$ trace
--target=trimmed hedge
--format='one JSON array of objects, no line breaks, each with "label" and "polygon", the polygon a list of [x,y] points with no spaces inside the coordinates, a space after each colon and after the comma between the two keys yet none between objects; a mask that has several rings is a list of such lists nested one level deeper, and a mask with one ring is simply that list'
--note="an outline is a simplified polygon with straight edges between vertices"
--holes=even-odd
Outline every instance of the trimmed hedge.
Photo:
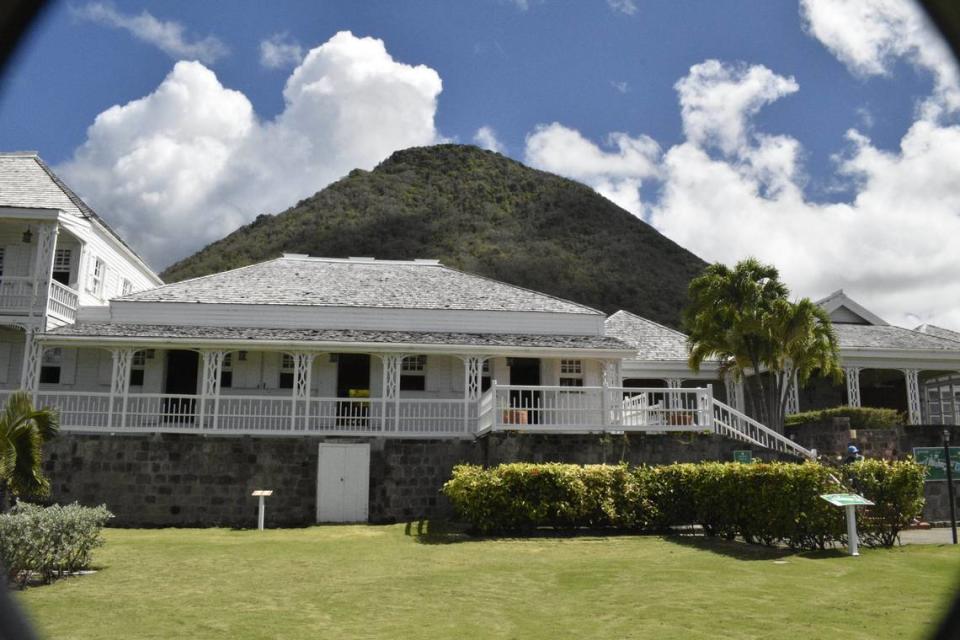
[{"label": "trimmed hedge", "polygon": [[56,505],[46,507],[20,502],[8,513],[0,514],[0,562],[9,580],[23,588],[34,575],[46,584],[55,577],[80,570],[89,566],[93,549],[103,544],[101,531],[106,521],[115,516],[103,505],[94,508],[81,506],[75,503],[66,506]]},{"label": "trimmed hedge", "polygon": [[832,418],[849,418],[851,429],[890,429],[905,423],[904,415],[894,409],[866,407],[841,406],[827,409],[809,411],[786,416],[785,421],[786,426],[797,426],[805,424],[822,422]]},{"label": "trimmed hedge", "polygon": [[821,499],[820,494],[846,492],[851,484],[877,503],[877,507],[859,511],[859,528],[864,545],[891,546],[900,530],[923,510],[923,469],[913,461],[890,463],[872,459],[836,470],[814,463],[716,463],[682,464],[654,467],[513,463],[487,469],[472,465],[458,465],[442,491],[450,499],[459,516],[481,534],[523,532],[543,527],[558,529],[590,528],[635,531],[666,531],[679,526],[700,525],[708,536],[741,537],[748,542],[767,545],[784,544],[796,549],[822,549],[845,538],[844,512]]}]

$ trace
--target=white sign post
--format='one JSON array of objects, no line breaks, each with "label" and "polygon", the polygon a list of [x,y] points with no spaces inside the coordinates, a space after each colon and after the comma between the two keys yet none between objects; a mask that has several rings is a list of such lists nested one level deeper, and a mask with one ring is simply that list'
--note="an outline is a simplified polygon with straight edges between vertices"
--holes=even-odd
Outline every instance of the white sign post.
[{"label": "white sign post", "polygon": [[259,501],[258,520],[258,530],[264,530],[265,516],[265,497],[271,496],[273,492],[272,490],[254,490],[251,496],[258,497]]},{"label": "white sign post", "polygon": [[856,494],[825,494],[820,497],[835,506],[842,507],[845,509],[848,540],[848,547],[849,555],[854,556],[859,556],[859,543],[856,525],[856,514],[855,510],[857,506],[872,506],[874,503]]}]

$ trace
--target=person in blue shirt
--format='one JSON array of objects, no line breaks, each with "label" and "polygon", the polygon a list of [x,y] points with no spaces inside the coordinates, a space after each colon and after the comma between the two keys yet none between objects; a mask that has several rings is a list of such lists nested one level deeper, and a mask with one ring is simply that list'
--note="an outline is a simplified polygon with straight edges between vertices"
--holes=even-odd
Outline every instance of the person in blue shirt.
[{"label": "person in blue shirt", "polygon": [[864,458],[861,454],[859,450],[856,446],[851,444],[847,449],[847,455],[842,462],[845,464],[850,464],[864,460]]}]

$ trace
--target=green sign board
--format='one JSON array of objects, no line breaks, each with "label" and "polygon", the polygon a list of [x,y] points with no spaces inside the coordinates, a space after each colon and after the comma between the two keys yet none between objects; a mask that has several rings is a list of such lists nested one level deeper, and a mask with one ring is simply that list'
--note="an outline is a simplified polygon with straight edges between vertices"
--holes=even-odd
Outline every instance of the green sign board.
[{"label": "green sign board", "polygon": [[820,497],[835,506],[839,506],[843,507],[852,505],[857,506],[863,505],[868,506],[873,505],[874,503],[859,495],[855,494],[823,494]]},{"label": "green sign board", "polygon": [[748,450],[734,450],[733,453],[733,461],[740,463],[752,463],[752,451]]},{"label": "green sign board", "polygon": [[[917,462],[926,467],[927,472],[926,481],[946,481],[946,467],[943,447],[917,447],[913,449],[914,458]],[[950,447],[950,459],[953,475],[955,480],[960,479],[960,447]]]}]

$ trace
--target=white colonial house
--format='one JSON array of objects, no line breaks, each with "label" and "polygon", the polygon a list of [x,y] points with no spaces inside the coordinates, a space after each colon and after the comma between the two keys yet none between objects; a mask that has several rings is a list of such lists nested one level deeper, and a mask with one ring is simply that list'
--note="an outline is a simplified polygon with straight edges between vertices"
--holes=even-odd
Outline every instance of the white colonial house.
[{"label": "white colonial house", "polygon": [[[832,406],[839,404],[895,408],[903,412],[911,424],[960,424],[960,413],[957,406],[960,390],[957,380],[960,369],[960,334],[928,325],[912,329],[891,325],[856,302],[840,290],[818,302],[829,313],[838,336],[845,383],[842,394],[835,387],[832,395],[828,392],[818,401]],[[814,408],[818,402],[817,392],[826,390],[822,380],[819,385],[813,384],[808,392],[800,391],[799,409]]]},{"label": "white colonial house", "polygon": [[[105,306],[110,298],[154,287],[163,282],[106,224],[49,169],[35,153],[0,153],[0,386],[19,386],[26,370],[24,358],[33,335],[75,322],[79,307]],[[52,350],[46,354],[48,366],[59,365],[60,352]]]},{"label": "white colonial house", "polygon": [[[367,258],[330,259],[288,254],[275,260],[114,298],[107,306],[82,308],[76,323],[57,327],[37,337],[35,357],[25,383],[42,405],[59,407],[64,429],[112,433],[175,432],[211,435],[336,435],[399,438],[472,438],[493,431],[565,433],[713,431],[781,451],[811,455],[718,400],[708,384],[662,387],[623,386],[622,364],[636,355],[636,347],[607,333],[605,314],[579,304],[448,268],[433,260],[396,261]],[[52,349],[60,354],[57,372],[41,356]]]},{"label": "white colonial house", "polygon": [[[891,325],[852,299],[840,289],[818,302],[829,314],[838,338],[844,381],[838,385],[823,379],[814,379],[802,389],[794,388],[788,401],[788,413],[846,405],[892,408],[903,412],[910,424],[960,424],[960,333],[930,325],[909,329]],[[606,319],[607,333],[628,343],[637,351],[634,356],[625,360],[622,367],[625,386],[682,388],[712,384],[715,395],[739,410],[745,410],[743,383],[722,375],[718,361],[706,361],[697,373],[687,367],[687,335],[622,310]]]}]

